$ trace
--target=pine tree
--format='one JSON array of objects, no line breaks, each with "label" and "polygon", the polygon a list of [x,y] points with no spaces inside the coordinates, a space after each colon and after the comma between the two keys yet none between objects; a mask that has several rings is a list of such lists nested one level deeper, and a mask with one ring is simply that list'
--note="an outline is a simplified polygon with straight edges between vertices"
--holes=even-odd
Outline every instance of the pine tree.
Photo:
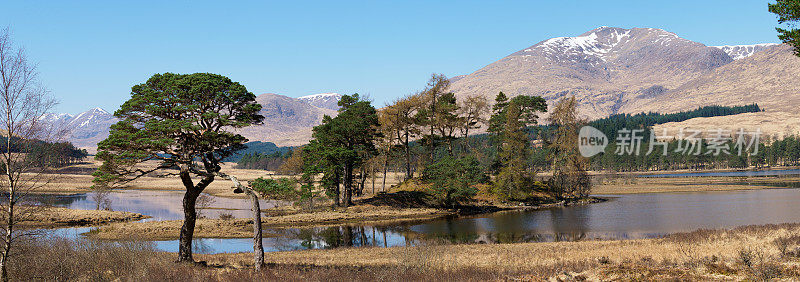
[{"label": "pine tree", "polygon": [[768,4],[768,11],[777,15],[779,24],[787,24],[791,27],[788,29],[777,27],[776,29],[779,33],[778,38],[783,42],[793,46],[795,55],[800,56],[800,29],[795,28],[796,24],[800,21],[800,0],[778,0],[773,4]]},{"label": "pine tree", "polygon": [[[178,261],[192,262],[192,243],[197,214],[195,205],[198,197],[220,174],[222,160],[245,147],[246,138],[228,130],[260,123],[264,117],[258,114],[262,106],[255,101],[255,96],[242,85],[223,76],[209,73],[181,74],[166,73],[153,75],[147,82],[132,87],[131,96],[114,115],[121,120],[111,126],[110,135],[98,145],[97,159],[104,162],[93,175],[95,184],[102,187],[133,180],[155,171],[177,168],[180,179],[186,190],[182,204],[184,212],[184,222],[180,232]],[[157,166],[143,169],[138,165],[148,161],[158,162]],[[197,176],[200,180],[195,182]]]}]

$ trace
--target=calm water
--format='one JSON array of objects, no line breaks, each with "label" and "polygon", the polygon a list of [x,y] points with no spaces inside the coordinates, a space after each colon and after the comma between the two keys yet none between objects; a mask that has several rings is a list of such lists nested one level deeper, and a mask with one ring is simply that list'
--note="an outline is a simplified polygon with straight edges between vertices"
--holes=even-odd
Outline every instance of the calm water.
[{"label": "calm water", "polygon": [[[284,236],[264,239],[265,250],[272,251],[317,248],[332,248],[344,246],[401,246],[443,241],[457,243],[500,243],[600,239],[619,239],[656,237],[665,234],[707,228],[723,228],[754,224],[800,222],[800,189],[770,189],[742,191],[639,194],[606,197],[611,201],[595,204],[526,212],[504,212],[475,217],[437,220],[418,224],[401,224],[385,226],[345,226],[322,228],[276,230],[266,232],[281,232]],[[200,239],[195,242],[195,248],[199,253],[244,252],[252,251],[251,239]],[[68,228],[55,230],[56,234],[72,237],[89,230],[88,228]],[[157,248],[167,251],[177,251],[177,241],[154,241]],[[161,208],[149,210],[145,207],[136,212],[147,214],[152,211],[161,212]],[[177,207],[174,213],[179,213],[180,199],[167,201]]]},{"label": "calm water", "polygon": [[[184,192],[178,191],[127,190],[120,190],[107,195],[111,210],[133,212],[147,215],[153,218],[147,220],[176,220],[183,219],[182,202]],[[209,200],[207,208],[199,208],[199,215],[211,218],[219,218],[219,214],[230,214],[237,218],[252,218],[249,199],[235,199],[203,195]],[[53,194],[39,195],[34,201],[47,203],[51,205],[76,209],[92,210],[98,208],[95,193],[83,193],[72,195],[59,195]],[[261,200],[260,204],[262,209],[274,207],[277,202]]]},{"label": "calm water", "polygon": [[786,170],[772,170],[750,171],[740,171],[718,172],[705,172],[683,173],[662,174],[646,175],[642,175],[637,177],[652,178],[663,178],[686,177],[724,177],[747,176],[753,177],[756,176],[771,176],[794,175],[800,175],[800,169],[790,169]]}]

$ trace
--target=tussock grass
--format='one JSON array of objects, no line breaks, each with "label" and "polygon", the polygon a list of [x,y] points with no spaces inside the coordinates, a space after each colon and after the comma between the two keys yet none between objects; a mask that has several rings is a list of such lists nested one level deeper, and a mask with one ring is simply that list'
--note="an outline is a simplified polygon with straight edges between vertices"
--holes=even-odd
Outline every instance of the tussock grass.
[{"label": "tussock grass", "polygon": [[[800,237],[800,224],[779,224],[774,225],[746,226],[732,229],[704,230],[670,235],[663,238],[642,240],[533,243],[482,245],[442,245],[433,243],[425,246],[382,248],[348,248],[268,253],[266,258],[269,265],[261,272],[251,271],[252,257],[249,253],[234,254],[196,255],[196,259],[207,261],[207,266],[174,263],[175,254],[158,252],[148,243],[130,241],[119,243],[100,241],[47,238],[20,243],[11,261],[10,272],[14,280],[105,281],[397,281],[495,281],[499,280],[554,281],[667,281],[748,280],[800,280],[800,259],[795,252],[800,246],[795,238]],[[787,250],[784,255],[777,245],[778,241],[785,243]]]}]

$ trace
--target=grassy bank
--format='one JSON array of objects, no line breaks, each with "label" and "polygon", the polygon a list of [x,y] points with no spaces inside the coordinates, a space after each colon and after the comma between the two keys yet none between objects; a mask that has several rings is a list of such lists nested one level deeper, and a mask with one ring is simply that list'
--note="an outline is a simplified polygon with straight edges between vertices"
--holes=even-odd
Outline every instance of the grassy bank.
[{"label": "grassy bank", "polygon": [[[350,224],[365,224],[376,225],[398,223],[402,222],[428,220],[453,215],[454,212],[430,208],[396,208],[385,206],[360,205],[337,211],[329,210],[310,213],[298,213],[266,217],[262,219],[263,227],[271,228],[319,227]],[[115,240],[116,239],[133,239],[162,240],[177,239],[183,220],[172,220],[170,221],[142,222],[133,222],[119,223],[103,226],[87,234],[91,238]],[[195,238],[247,238],[252,237],[252,219],[198,219],[195,231]]]},{"label": "grassy bank", "polygon": [[135,221],[148,218],[148,216],[136,213],[129,212],[98,210],[81,210],[56,207],[20,207],[20,220],[18,223],[20,227],[31,228],[48,228],[72,226],[96,226],[110,223]]}]

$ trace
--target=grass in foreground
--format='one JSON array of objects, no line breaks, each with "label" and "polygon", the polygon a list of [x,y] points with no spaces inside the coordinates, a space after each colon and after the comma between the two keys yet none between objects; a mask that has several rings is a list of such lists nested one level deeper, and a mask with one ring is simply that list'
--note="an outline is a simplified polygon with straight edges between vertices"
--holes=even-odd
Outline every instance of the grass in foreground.
[{"label": "grass in foreground", "polygon": [[800,279],[800,224],[748,226],[727,230],[704,230],[670,235],[664,238],[643,240],[534,243],[483,245],[442,245],[384,248],[348,248],[268,253],[266,259],[270,266],[260,272],[251,271],[251,254],[196,255],[196,259],[208,261],[207,267],[174,263],[175,253],[156,252],[150,244],[132,242],[116,243],[86,240],[41,239],[20,244],[11,262],[10,274],[16,280],[145,281],[251,281],[255,280],[326,281],[424,280],[429,281],[542,280],[640,280],[651,281],[674,280],[739,280]]}]

